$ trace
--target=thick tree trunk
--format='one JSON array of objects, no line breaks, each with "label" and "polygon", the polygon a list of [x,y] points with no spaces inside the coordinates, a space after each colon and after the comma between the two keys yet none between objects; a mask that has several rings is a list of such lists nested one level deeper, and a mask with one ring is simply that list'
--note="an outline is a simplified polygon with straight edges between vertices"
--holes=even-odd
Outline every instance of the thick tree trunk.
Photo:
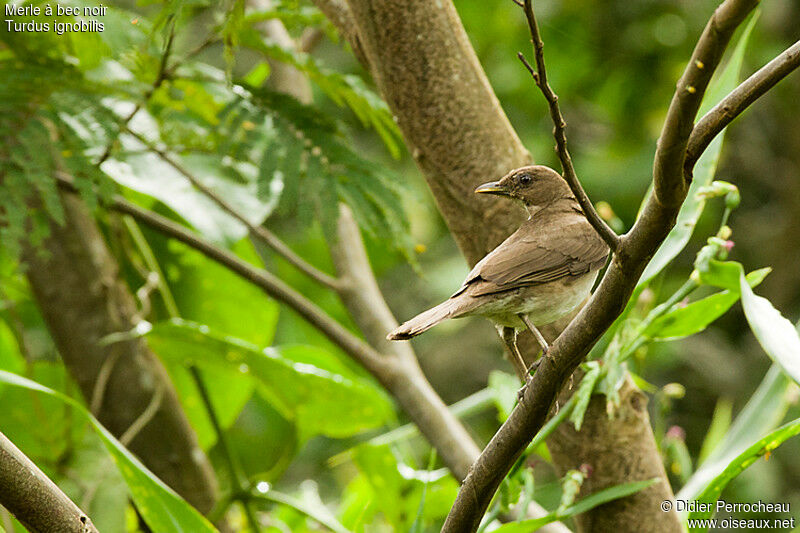
[{"label": "thick tree trunk", "polygon": [[[548,447],[559,474],[588,465],[590,474],[581,488],[582,497],[623,482],[660,478],[661,482],[632,496],[607,503],[577,517],[576,521],[581,532],[652,533],[682,530],[675,512],[665,513],[660,510],[661,502],[672,497],[665,470],[652,433],[647,407],[647,397],[627,378],[620,391],[620,406],[610,419],[606,411],[606,397],[597,393],[592,397],[580,432],[576,432],[572,424],[563,422],[547,442]],[[644,510],[651,510],[644,516],[640,513]]]},{"label": "thick tree trunk", "polygon": [[66,221],[64,225],[51,224],[51,234],[40,249],[27,249],[24,254],[28,279],[51,335],[69,372],[76,381],[88,403],[96,408],[95,416],[117,437],[123,435],[152,404],[157,406],[152,416],[127,445],[150,470],[200,511],[206,514],[215,504],[217,483],[212,469],[187,420],[165,369],[143,340],[128,340],[103,346],[99,341],[107,334],[131,330],[136,307],[133,296],[118,275],[118,265],[108,250],[99,229],[81,199],[70,193],[61,193]]},{"label": "thick tree trunk", "polygon": [[[410,0],[405,2],[386,2],[379,0],[349,0],[351,23],[356,30],[358,45],[365,55],[378,87],[389,105],[455,239],[470,264],[477,261],[519,226],[524,216],[523,211],[505,201],[479,197],[472,192],[478,184],[498,178],[510,170],[530,162],[530,156],[511,127],[494,94],[471,46],[451,1]],[[587,417],[593,420],[571,439],[573,445],[558,447],[557,441],[567,429],[563,429],[548,443],[560,451],[554,455],[555,466],[562,471],[587,462],[594,462],[596,480],[592,486],[606,486],[642,479],[640,473],[662,477],[664,481],[648,489],[645,497],[628,498],[613,506],[605,506],[586,513],[579,525],[592,528],[591,524],[600,523],[609,528],[594,531],[639,531],[640,524],[653,524],[653,531],[680,531],[676,513],[665,515],[653,502],[674,497],[664,472],[642,402],[624,402],[615,420],[609,420],[603,409],[593,409]],[[319,0],[323,4],[334,3],[341,8],[341,1]],[[604,405],[603,398],[596,398],[592,406]]]}]

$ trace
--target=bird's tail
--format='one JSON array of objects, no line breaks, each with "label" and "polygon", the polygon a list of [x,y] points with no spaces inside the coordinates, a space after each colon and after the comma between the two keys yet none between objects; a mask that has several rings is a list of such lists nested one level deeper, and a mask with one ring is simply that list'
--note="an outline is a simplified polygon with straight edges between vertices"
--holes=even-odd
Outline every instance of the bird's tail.
[{"label": "bird's tail", "polygon": [[464,310],[462,303],[454,299],[450,299],[410,319],[388,334],[386,339],[393,340],[407,340],[424,332],[443,321],[454,316],[460,316]]}]

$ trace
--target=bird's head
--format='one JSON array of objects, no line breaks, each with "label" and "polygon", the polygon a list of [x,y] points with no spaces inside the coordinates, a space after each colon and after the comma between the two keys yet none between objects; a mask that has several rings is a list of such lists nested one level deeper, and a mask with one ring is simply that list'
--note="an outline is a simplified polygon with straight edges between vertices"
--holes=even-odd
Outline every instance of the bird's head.
[{"label": "bird's head", "polygon": [[477,193],[492,194],[506,196],[523,202],[530,210],[540,208],[560,199],[573,199],[572,194],[565,180],[555,171],[548,167],[540,165],[533,165],[519,168],[510,172],[498,181],[486,183],[478,187],[475,191]]}]

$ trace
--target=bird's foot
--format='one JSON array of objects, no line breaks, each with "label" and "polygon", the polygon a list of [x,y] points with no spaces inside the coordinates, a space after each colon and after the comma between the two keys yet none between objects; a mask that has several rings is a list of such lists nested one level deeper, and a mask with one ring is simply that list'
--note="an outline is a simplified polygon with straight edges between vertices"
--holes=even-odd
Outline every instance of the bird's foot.
[{"label": "bird's foot", "polygon": [[539,358],[530,365],[527,369],[525,373],[525,382],[523,386],[518,390],[517,394],[518,402],[521,403],[526,389],[532,380],[533,379],[533,375],[540,365],[542,360],[543,359]]}]

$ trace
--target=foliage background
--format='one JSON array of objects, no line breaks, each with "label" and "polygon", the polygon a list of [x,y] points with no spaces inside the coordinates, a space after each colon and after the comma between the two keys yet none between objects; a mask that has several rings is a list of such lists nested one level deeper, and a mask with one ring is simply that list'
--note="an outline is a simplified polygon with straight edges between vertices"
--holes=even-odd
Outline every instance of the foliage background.
[{"label": "foliage background", "polygon": [[[649,182],[655,143],[675,82],[715,2],[591,2],[537,2],[550,76],[566,117],[572,156],[590,198],[611,204],[623,230],[631,225]],[[424,477],[430,454],[420,439],[405,440],[393,447],[351,447],[379,431],[373,422],[337,434],[313,426],[319,412],[292,413],[268,394],[252,394],[253,385],[232,372],[219,371],[212,386],[219,389],[233,447],[247,473],[318,506],[317,497],[328,504],[346,527],[410,529],[417,519],[433,530],[455,495],[456,481],[439,471]],[[781,83],[730,128],[716,177],[737,184],[744,200],[730,221],[736,245],[730,256],[750,269],[774,267],[758,290],[792,321],[800,316],[798,229],[800,211],[800,125],[796,100],[800,83],[796,75]],[[407,151],[393,159],[379,136],[316,84],[313,98],[322,115],[340,121],[352,151],[372,163],[365,175],[383,175],[387,193],[401,198],[411,237],[408,242],[389,242],[403,232],[402,214],[384,212],[371,222],[361,217],[374,270],[397,317],[407,318],[448,296],[467,269]],[[655,388],[650,407],[659,440],[673,426],[681,427],[689,457],[697,459],[715,413],[739,412],[770,366],[737,305],[703,333],[678,342],[655,344],[635,355],[635,371]],[[183,318],[210,325],[221,334],[237,336],[257,346],[291,347],[297,361],[313,361],[371,385],[362,371],[305,322],[195,252],[142,228],[163,270]],[[98,440],[68,408],[51,399],[6,387],[0,390],[0,428],[87,509],[102,531],[123,531],[133,523],[124,487]],[[514,56],[529,47],[523,18],[511,1],[455,1],[460,16],[501,103],[537,162],[557,167],[545,103]],[[0,366],[75,396],[76,388],[67,377],[4,240],[0,292]],[[444,324],[417,340],[424,370],[447,403],[484,388],[492,369],[510,371],[489,323],[470,319]],[[231,170],[218,156],[233,148],[224,141],[224,121],[216,134],[207,129],[208,114],[220,111],[192,86],[176,83],[157,90],[149,110],[159,122],[175,126],[161,131],[163,140],[209,153],[183,162],[198,169]],[[333,271],[325,242],[324,187],[305,181],[293,192],[299,199],[273,198],[262,188],[259,202],[240,205],[270,213],[267,225],[304,258],[328,272]],[[730,501],[785,501],[800,510],[800,442],[793,440],[743,473],[722,495]],[[336,298],[278,259],[231,235],[229,221],[214,220],[202,231],[268,268],[352,329],[347,313]],[[745,58],[743,71],[748,74],[769,60],[795,37],[800,5],[786,1],[765,3]],[[686,280],[697,250],[716,229],[722,206],[711,202],[699,222],[694,238],[646,297],[662,300]],[[141,16],[142,24],[152,24],[154,41],[126,63],[142,69],[123,91],[141,92],[167,30],[163,18],[170,5],[114,3]],[[115,217],[97,212],[133,290],[143,283],[135,262],[140,258]],[[193,48],[215,11],[199,2],[177,20],[176,56]],[[263,60],[244,45],[233,63],[225,61],[226,47],[214,43],[197,57],[239,79]],[[313,54],[334,71],[369,78],[342,44],[324,38]],[[186,408],[216,466],[223,463],[220,447],[198,404]],[[286,2],[287,10],[307,16],[284,20],[295,37],[309,21],[334,34],[309,5]],[[488,440],[497,425],[497,411],[490,405],[467,420],[481,442]],[[537,469],[537,498],[547,505],[559,501],[553,473],[544,465]],[[311,524],[288,506],[275,506],[271,516],[297,532]],[[686,473],[681,454],[664,443],[666,462],[677,486]],[[30,53],[23,71],[32,71],[33,58],[57,57],[65,51],[46,54],[27,36]],[[165,171],[130,145],[129,159],[152,171]],[[168,206],[129,190],[129,196],[175,218]],[[151,323],[170,317],[160,296],[154,296]],[[209,215],[201,204],[178,214],[195,218],[197,229]],[[672,382],[685,386],[683,397],[667,397],[662,388]],[[4,58],[21,43],[4,33]],[[185,371],[171,367],[175,381],[190,389]],[[65,101],[65,115],[80,115],[79,101]],[[268,152],[260,139],[235,140]],[[383,419],[390,426],[404,422],[392,415]],[[123,29],[129,18],[107,21]],[[800,416],[796,401],[786,418]],[[397,460],[410,464],[410,470],[397,470]],[[60,83],[52,69],[46,84]],[[386,402],[375,386],[375,402]],[[244,43],[245,31],[231,28]],[[242,150],[241,162],[253,153]]]}]

